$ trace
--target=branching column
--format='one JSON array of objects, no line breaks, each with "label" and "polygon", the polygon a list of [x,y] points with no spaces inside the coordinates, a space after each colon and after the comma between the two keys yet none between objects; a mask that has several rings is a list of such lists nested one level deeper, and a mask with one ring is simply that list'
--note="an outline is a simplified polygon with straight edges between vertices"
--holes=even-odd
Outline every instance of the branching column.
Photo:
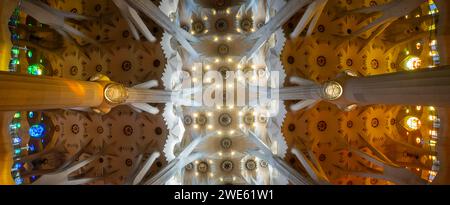
[{"label": "branching column", "polygon": [[160,90],[147,90],[128,88],[130,89],[127,89],[128,96],[126,102],[127,103],[164,103],[171,102],[172,100],[172,92],[168,91]]},{"label": "branching column", "polygon": [[13,74],[4,72],[0,72],[0,111],[14,111],[37,110],[67,108],[73,108],[86,107],[90,108],[100,106],[104,100],[104,87],[101,83],[80,81],[49,77],[39,77],[24,75]]},{"label": "branching column", "polygon": [[420,70],[413,72],[401,72],[390,74],[366,77],[353,77],[345,79],[338,79],[342,85],[343,89],[343,94],[336,102],[336,104],[356,104],[360,105],[379,104],[421,105],[442,106],[446,107],[450,106],[450,66],[446,66],[430,69]]},{"label": "branching column", "polygon": [[279,91],[279,96],[280,100],[309,100],[307,99],[316,100],[323,99],[324,93],[324,86],[320,85],[307,85],[305,86],[292,87],[280,88]]}]

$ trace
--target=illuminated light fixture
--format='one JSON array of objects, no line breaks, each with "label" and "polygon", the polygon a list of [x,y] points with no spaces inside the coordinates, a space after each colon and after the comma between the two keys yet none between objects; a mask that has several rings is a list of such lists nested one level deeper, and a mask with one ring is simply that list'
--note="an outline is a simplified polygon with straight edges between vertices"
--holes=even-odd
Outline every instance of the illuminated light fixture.
[{"label": "illuminated light fixture", "polygon": [[432,40],[430,44],[430,46],[434,46],[437,45],[437,40]]},{"label": "illuminated light fixture", "polygon": [[429,117],[428,115],[428,119],[431,121],[436,121],[436,116],[432,115],[430,115]]},{"label": "illuminated light fixture", "polygon": [[415,131],[421,128],[421,122],[419,118],[411,116],[408,116],[404,118],[404,121],[403,126],[409,131]]},{"label": "illuminated light fixture", "polygon": [[416,139],[416,143],[419,144],[421,143],[421,140],[418,136]]},{"label": "illuminated light fixture", "polygon": [[431,136],[437,136],[437,131],[433,130],[430,130],[429,133]]},{"label": "illuminated light fixture", "polygon": [[436,51],[430,51],[429,54],[429,56],[434,57],[434,56],[438,56],[438,52]]},{"label": "illuminated light fixture", "polygon": [[416,44],[416,49],[419,50],[422,48],[422,44],[419,42],[417,43]]},{"label": "illuminated light fixture", "polygon": [[422,61],[419,57],[415,56],[407,56],[403,62],[404,68],[407,70],[415,70],[421,67]]},{"label": "illuminated light fixture", "polygon": [[349,105],[343,109],[345,110],[343,111],[350,112],[354,110],[358,107],[357,104],[352,104],[350,105]]}]

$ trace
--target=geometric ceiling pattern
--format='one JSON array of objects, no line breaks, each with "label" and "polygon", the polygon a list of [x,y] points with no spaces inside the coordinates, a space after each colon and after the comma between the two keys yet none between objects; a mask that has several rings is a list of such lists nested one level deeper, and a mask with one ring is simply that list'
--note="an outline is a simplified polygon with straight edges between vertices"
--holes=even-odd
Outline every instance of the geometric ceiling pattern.
[{"label": "geometric ceiling pattern", "polygon": [[[171,0],[154,1],[142,0],[74,0],[22,0],[12,16],[15,24],[10,27],[17,62],[9,68],[11,72],[85,81],[101,76],[130,88],[147,84],[152,89],[181,93],[167,103],[154,102],[116,106],[108,113],[98,113],[86,108],[18,111],[7,114],[9,134],[12,144],[13,160],[10,171],[14,184],[243,184],[259,185],[314,184],[363,185],[416,184],[431,184],[439,169],[436,148],[440,120],[435,107],[429,106],[393,105],[339,106],[325,100],[310,100],[277,93],[281,98],[260,102],[256,99],[261,93],[261,88],[272,90],[310,83],[327,83],[342,75],[369,76],[434,67],[439,64],[439,55],[436,50],[436,21],[439,13],[433,1],[377,0],[350,1],[346,0],[285,1]],[[56,16],[64,16],[61,22],[37,12],[27,12],[37,6]],[[187,97],[185,93],[204,96],[213,101],[213,105],[205,105],[196,98]],[[241,102],[232,98],[239,96],[241,90],[251,96]]]}]

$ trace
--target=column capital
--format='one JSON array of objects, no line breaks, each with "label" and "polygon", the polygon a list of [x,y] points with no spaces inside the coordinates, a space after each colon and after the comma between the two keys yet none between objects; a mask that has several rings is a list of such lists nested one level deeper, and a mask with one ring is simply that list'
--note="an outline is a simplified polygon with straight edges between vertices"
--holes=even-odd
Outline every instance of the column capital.
[{"label": "column capital", "polygon": [[343,92],[343,86],[337,81],[328,81],[324,83],[322,89],[322,98],[328,101],[333,101],[338,99],[342,96]]},{"label": "column capital", "polygon": [[110,112],[112,108],[125,103],[128,98],[128,89],[122,84],[111,81],[107,76],[100,74],[98,74],[91,77],[90,81],[93,82],[100,84],[103,88],[103,92],[102,93],[103,97],[103,101],[102,102],[99,106],[92,108],[93,111],[100,114],[106,114]]},{"label": "column capital", "polygon": [[125,103],[128,98],[128,91],[126,87],[124,85],[116,83],[110,83],[105,86],[104,93],[105,100],[110,104],[115,105],[119,105]]}]

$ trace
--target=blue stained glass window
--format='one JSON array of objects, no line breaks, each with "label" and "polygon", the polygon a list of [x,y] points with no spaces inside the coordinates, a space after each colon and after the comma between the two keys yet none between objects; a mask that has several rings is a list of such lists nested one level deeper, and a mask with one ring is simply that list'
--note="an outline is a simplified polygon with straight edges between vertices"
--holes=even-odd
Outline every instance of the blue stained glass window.
[{"label": "blue stained glass window", "polygon": [[34,125],[30,127],[29,131],[29,135],[34,138],[42,138],[44,136],[45,132],[45,127],[43,125],[39,124],[35,125]]},{"label": "blue stained glass window", "polygon": [[14,137],[13,140],[13,144],[20,144],[22,140],[20,140],[22,139],[18,137]]},{"label": "blue stained glass window", "polygon": [[14,152],[17,156],[18,155],[21,153],[21,149],[15,149]]},{"label": "blue stained glass window", "polygon": [[438,7],[434,4],[430,4],[430,10],[436,10],[437,8]]},{"label": "blue stained glass window", "polygon": [[34,116],[34,112],[29,112],[28,114],[29,118],[33,118]]},{"label": "blue stained glass window", "polygon": [[14,164],[14,168],[18,170],[19,169],[23,166],[21,165],[23,164],[18,163]]},{"label": "blue stained glass window", "polygon": [[27,148],[29,148],[29,151],[34,152],[35,150],[35,146],[33,145],[31,145]]},{"label": "blue stained glass window", "polygon": [[16,185],[19,185],[23,183],[25,181],[23,179],[19,177],[20,178],[15,178],[15,181]]},{"label": "blue stained glass window", "polygon": [[20,40],[20,35],[14,33],[14,34],[11,35],[11,37],[13,41],[17,41]]}]

